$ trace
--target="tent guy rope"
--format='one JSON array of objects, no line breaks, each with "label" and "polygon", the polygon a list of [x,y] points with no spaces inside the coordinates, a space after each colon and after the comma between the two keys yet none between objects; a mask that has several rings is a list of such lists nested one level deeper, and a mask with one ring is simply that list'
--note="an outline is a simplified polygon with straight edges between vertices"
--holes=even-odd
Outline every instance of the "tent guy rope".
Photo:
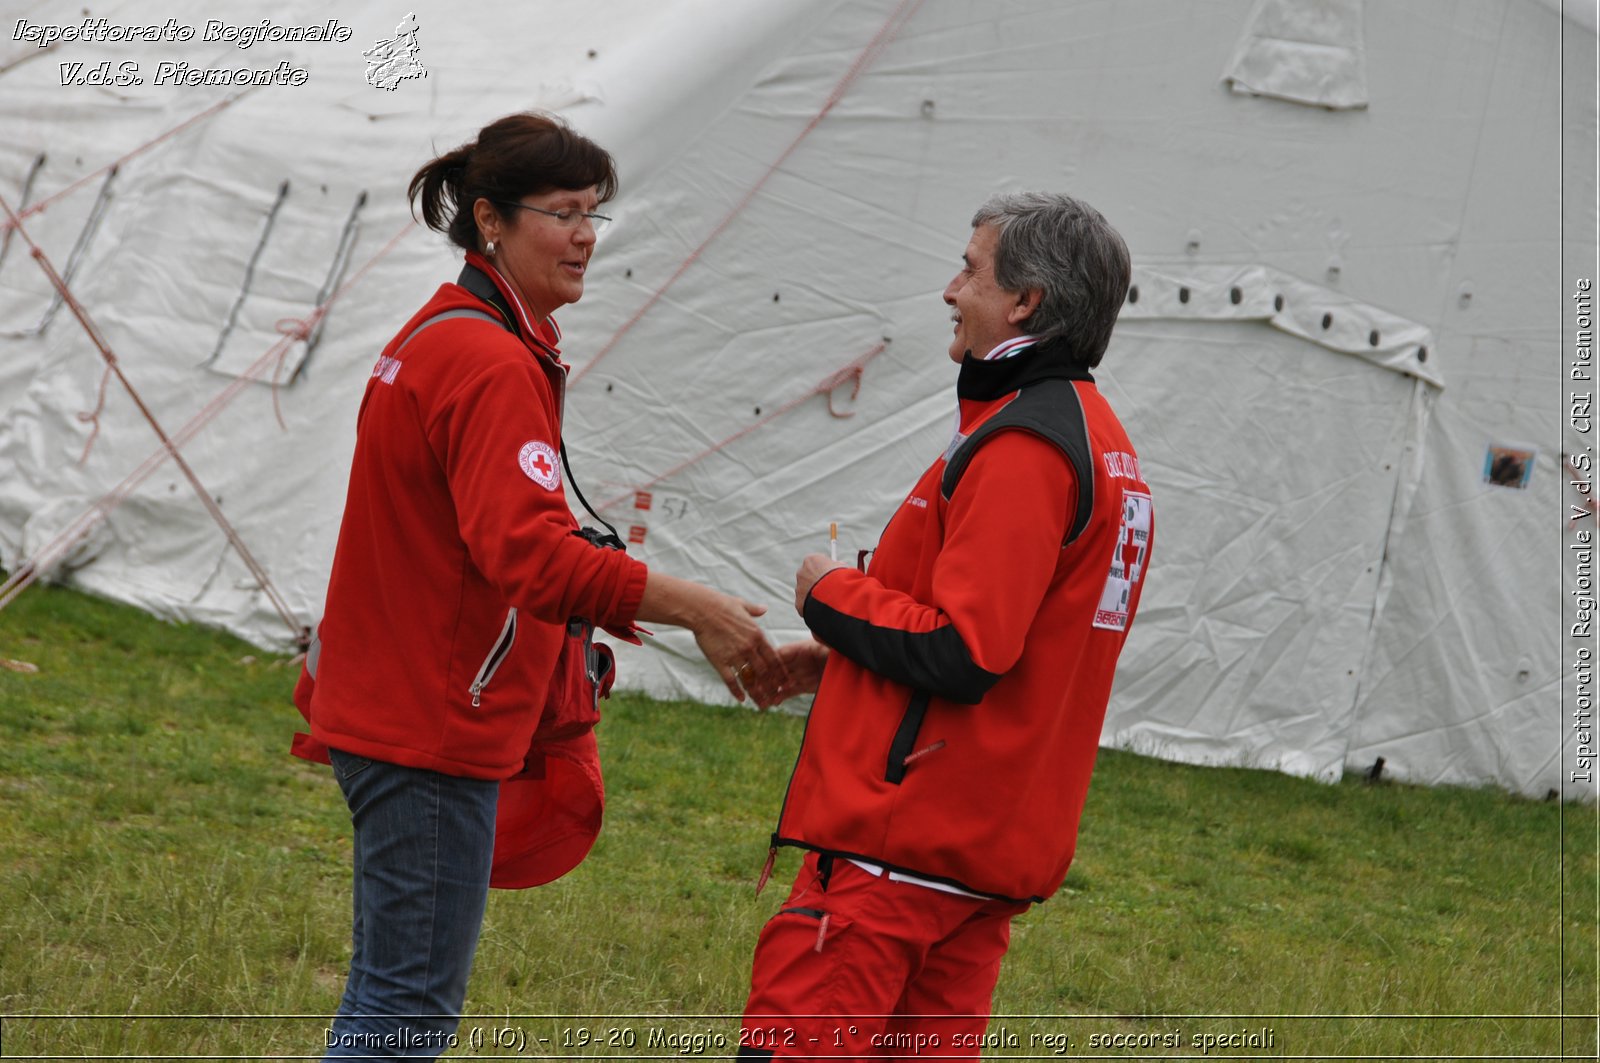
[{"label": "tent guy rope", "polygon": [[[275,609],[297,639],[305,631],[286,601],[273,585],[264,567],[257,561],[209,491],[204,485],[121,368],[117,358],[100,332],[42,249],[35,243],[6,199],[0,195],[0,205],[10,221],[12,228],[28,246],[31,255],[44,272],[60,298],[78,320],[107,366],[108,372],[114,375],[159,439],[172,461],[176,464],[207,510],[251,572]],[[0,597],[0,606],[9,601],[9,597]]]},{"label": "tent guy rope", "polygon": [[849,412],[841,413],[833,408],[833,393],[848,381],[852,384],[851,398],[858,395],[865,366],[887,348],[889,340],[885,339],[838,370],[830,374],[810,389],[731,435],[646,481],[631,487],[599,504],[597,510],[608,509],[724,449],[745,436],[766,425],[817,395],[825,395],[830,415],[843,419],[854,415]]},{"label": "tent guy rope", "polygon": [[[113,489],[100,497],[23,563],[0,587],[0,609],[4,608],[40,576],[47,573],[127,499],[134,489],[151,475],[180,447],[186,444],[271,367],[280,366],[288,347],[297,339],[310,334],[332,306],[399,245],[404,238],[418,228],[409,220],[383,247],[303,320],[279,322],[282,338],[270,346],[258,359],[235,377],[170,438],[170,445],[157,449]],[[291,629],[297,642],[305,636],[304,628],[291,619]],[[8,224],[20,230],[19,218]]]},{"label": "tent guy rope", "polygon": [[196,124],[217,114],[253,91],[251,87],[200,112],[169,130],[136,147],[114,161],[87,174],[57,192],[14,214],[8,210],[9,217],[0,223],[0,231],[9,231],[30,217],[47,209],[56,202],[66,197],[95,178],[119,168],[126,162]]},{"label": "tent guy rope", "polygon": [[676,269],[617,330],[590,360],[571,374],[570,384],[575,385],[605,357],[617,344],[655,305],[700,257],[707,247],[723,233],[736,217],[746,209],[766,184],[843,97],[859,76],[878,56],[921,5],[922,0],[902,0],[836,85],[820,109],[763,174],[713,227],[707,236],[687,255]]}]

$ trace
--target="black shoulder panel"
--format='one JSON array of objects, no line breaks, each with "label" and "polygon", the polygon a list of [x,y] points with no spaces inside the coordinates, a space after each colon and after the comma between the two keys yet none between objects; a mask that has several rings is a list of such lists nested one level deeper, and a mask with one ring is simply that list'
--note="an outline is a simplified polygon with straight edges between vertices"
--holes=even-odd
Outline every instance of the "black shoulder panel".
[{"label": "black shoulder panel", "polygon": [[1057,446],[1071,463],[1077,478],[1077,504],[1075,516],[1065,540],[1070,545],[1089,525],[1094,499],[1094,468],[1084,412],[1073,382],[1065,379],[1046,379],[1027,387],[998,413],[985,422],[961,443],[949,459],[941,480],[941,493],[948,502],[971,459],[985,440],[1001,430],[1019,429],[1031,432]]}]

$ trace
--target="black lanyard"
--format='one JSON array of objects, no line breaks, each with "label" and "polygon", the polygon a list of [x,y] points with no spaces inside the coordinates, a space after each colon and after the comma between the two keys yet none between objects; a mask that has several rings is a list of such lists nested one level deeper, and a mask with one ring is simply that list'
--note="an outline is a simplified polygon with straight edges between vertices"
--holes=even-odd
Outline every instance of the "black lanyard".
[{"label": "black lanyard", "polygon": [[[503,294],[490,278],[479,267],[466,263],[456,283],[485,302],[498,313],[504,328],[522,338],[511,309]],[[627,550],[615,527],[599,515],[587,501],[573,474],[563,438],[559,442],[560,455],[569,485],[585,511],[609,530],[609,536],[600,536],[598,532],[584,536],[599,545]],[[557,353],[535,337],[534,342],[539,344],[553,359]]]}]

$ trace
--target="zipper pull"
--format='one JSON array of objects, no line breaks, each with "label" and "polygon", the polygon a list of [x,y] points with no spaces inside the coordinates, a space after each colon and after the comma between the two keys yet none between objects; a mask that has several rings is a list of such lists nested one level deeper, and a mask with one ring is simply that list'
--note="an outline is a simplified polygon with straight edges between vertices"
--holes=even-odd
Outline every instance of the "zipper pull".
[{"label": "zipper pull", "polygon": [[756,886],[756,894],[758,897],[766,885],[774,868],[777,851],[776,845],[770,847]]},{"label": "zipper pull", "polygon": [[474,682],[469,689],[472,695],[472,705],[475,709],[481,706],[481,696],[482,684]]},{"label": "zipper pull", "polygon": [[818,953],[822,952],[827,931],[830,921],[830,913],[824,912],[821,917],[817,936],[814,951]]}]

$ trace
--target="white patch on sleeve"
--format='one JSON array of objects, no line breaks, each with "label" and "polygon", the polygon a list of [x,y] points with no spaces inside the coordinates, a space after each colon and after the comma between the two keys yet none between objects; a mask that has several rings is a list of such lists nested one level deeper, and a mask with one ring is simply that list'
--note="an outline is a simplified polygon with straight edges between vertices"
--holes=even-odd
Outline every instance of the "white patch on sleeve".
[{"label": "white patch on sleeve", "polygon": [[1147,562],[1152,522],[1151,495],[1141,492],[1123,489],[1120,525],[1110,569],[1093,622],[1093,627],[1124,632],[1128,625],[1132,591],[1142,580]]},{"label": "white patch on sleeve", "polygon": [[546,442],[535,440],[524,444],[519,452],[518,463],[523,472],[533,481],[548,490],[554,491],[560,487],[560,466],[557,452]]}]

